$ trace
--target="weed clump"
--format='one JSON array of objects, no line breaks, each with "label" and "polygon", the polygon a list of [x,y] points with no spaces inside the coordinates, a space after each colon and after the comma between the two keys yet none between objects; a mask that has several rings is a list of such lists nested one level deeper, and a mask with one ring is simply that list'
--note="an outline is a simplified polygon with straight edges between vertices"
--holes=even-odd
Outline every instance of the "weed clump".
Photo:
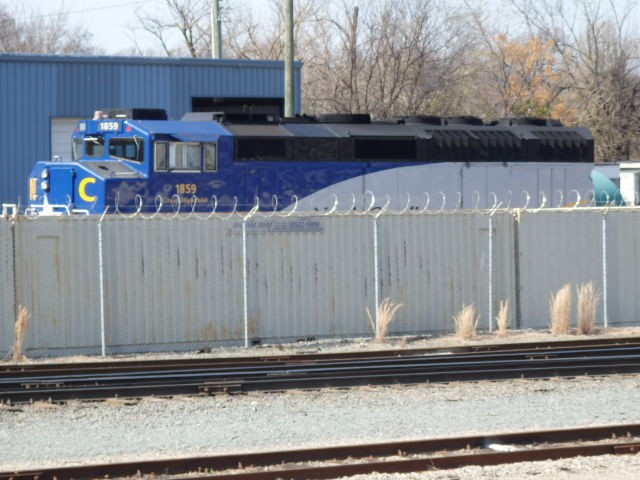
[{"label": "weed clump", "polygon": [[470,339],[475,337],[477,327],[479,320],[479,316],[476,312],[475,304],[471,304],[469,305],[463,305],[463,307],[459,313],[453,316],[454,327],[456,335],[464,339]]},{"label": "weed clump", "polygon": [[24,350],[24,341],[28,324],[31,316],[26,307],[20,305],[19,308],[17,319],[15,323],[15,338],[13,348],[13,353],[12,357],[14,361],[20,361],[25,359]]},{"label": "weed clump", "polygon": [[551,320],[551,333],[556,334],[568,334],[570,329],[571,321],[571,316],[572,298],[570,284],[566,284],[558,290],[556,294],[551,297],[549,304],[549,309]]},{"label": "weed clump", "polygon": [[388,333],[390,325],[394,319],[397,312],[403,305],[401,304],[394,304],[388,296],[377,306],[377,327],[375,320],[367,306],[366,308],[365,306],[370,326],[374,334],[374,341],[377,343],[383,343]]},{"label": "weed clump", "polygon": [[596,327],[597,308],[600,300],[600,292],[596,290],[592,282],[588,282],[580,285],[577,289],[577,333],[587,335],[595,333]]},{"label": "weed clump", "polygon": [[499,337],[503,337],[507,336],[509,324],[510,324],[509,299],[500,302],[500,308],[497,316],[495,317],[497,326],[497,334]]}]

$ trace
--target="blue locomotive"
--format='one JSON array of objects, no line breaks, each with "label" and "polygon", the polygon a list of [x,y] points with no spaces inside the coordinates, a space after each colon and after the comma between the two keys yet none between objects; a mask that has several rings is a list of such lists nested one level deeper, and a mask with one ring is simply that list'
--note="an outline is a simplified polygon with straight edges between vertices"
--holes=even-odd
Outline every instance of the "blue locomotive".
[{"label": "blue locomotive", "polygon": [[201,112],[188,114],[181,120],[168,120],[164,109],[98,110],[92,119],[80,121],[72,134],[72,162],[37,162],[30,177],[28,212],[45,214],[153,211],[225,211],[251,209],[256,203],[264,210],[298,207],[302,210],[326,210],[337,204],[353,209],[373,207],[366,202],[390,203],[391,208],[424,208],[427,192],[462,207],[491,206],[496,200],[528,192],[533,203],[540,201],[540,191],[550,200],[568,201],[572,190],[583,194],[593,188],[590,178],[594,160],[594,139],[586,128],[568,128],[555,121],[529,118],[507,119],[487,124],[474,117],[404,117],[386,121],[373,121],[367,114],[306,116],[289,119]]}]

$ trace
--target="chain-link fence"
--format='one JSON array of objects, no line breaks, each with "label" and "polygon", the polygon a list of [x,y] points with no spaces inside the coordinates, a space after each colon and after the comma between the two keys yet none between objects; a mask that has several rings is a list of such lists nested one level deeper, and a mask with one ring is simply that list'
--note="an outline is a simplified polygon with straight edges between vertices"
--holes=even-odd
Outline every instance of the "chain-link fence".
[{"label": "chain-link fence", "polygon": [[599,325],[635,323],[637,274],[634,265],[638,236],[635,208],[580,208],[576,209],[509,209],[393,212],[382,210],[364,212],[269,214],[254,212],[199,216],[106,216],[35,218],[16,216],[0,218],[1,353],[10,354],[18,305],[26,306],[32,316],[24,341],[30,356],[191,350],[222,345],[243,345],[337,337],[372,336],[367,309],[376,317],[376,307],[386,298],[401,305],[389,333],[403,335],[452,331],[452,318],[465,305],[474,304],[480,316],[479,329],[493,331],[500,301],[510,300],[513,327],[542,328],[549,326],[548,299],[562,284],[592,281],[603,295],[598,314]]}]

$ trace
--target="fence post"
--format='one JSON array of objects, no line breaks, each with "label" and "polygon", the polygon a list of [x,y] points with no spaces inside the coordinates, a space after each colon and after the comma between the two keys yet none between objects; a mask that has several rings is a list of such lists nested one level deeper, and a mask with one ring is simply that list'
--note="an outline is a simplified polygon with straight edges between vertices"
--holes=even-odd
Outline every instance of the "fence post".
[{"label": "fence post", "polygon": [[379,282],[379,259],[378,236],[378,220],[381,214],[388,208],[390,201],[388,195],[386,203],[374,216],[373,221],[373,231],[374,277],[374,290],[375,312],[374,336],[377,335],[379,322],[380,289]]},{"label": "fence post", "polygon": [[98,224],[98,250],[99,272],[99,285],[100,307],[100,318],[101,340],[101,355],[106,357],[106,330],[105,307],[104,268],[103,245],[103,232],[102,227],[104,218],[109,208],[108,205],[100,218]]},{"label": "fence post", "polygon": [[488,316],[489,332],[492,333],[493,305],[493,215],[495,212],[495,210],[490,213],[489,218],[489,234],[488,243],[489,241],[488,250],[488,301]]},{"label": "fence post", "polygon": [[604,328],[608,328],[608,289],[607,283],[608,279],[607,272],[607,229],[606,214],[607,212],[605,208],[602,215],[602,266],[603,280],[602,278],[603,286],[603,300],[604,318],[603,322],[604,324]]},{"label": "fence post", "polygon": [[[18,298],[18,291],[16,261],[16,216],[17,212],[14,211],[14,214],[10,223],[10,228],[11,234],[10,238],[11,246],[11,259],[12,263],[11,280],[13,284],[13,307],[11,321],[15,323],[19,311]],[[32,313],[35,309],[35,305],[32,305]],[[4,204],[3,206],[3,217],[4,215]],[[12,324],[15,328],[15,324]]]},{"label": "fence post", "polygon": [[245,348],[249,348],[249,333],[248,310],[248,270],[247,247],[247,230],[246,228],[247,222],[254,214],[259,207],[259,199],[256,197],[256,203],[252,209],[242,218],[242,257],[243,269],[242,273],[243,279],[243,309],[244,331]]}]

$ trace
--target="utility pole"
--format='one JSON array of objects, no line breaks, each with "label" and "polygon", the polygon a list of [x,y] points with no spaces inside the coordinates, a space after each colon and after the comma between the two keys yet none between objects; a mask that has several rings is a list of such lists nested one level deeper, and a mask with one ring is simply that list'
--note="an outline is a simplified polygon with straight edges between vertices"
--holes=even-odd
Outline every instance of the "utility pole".
[{"label": "utility pole", "polygon": [[222,58],[222,50],[221,27],[221,20],[220,15],[219,0],[211,0],[211,23],[212,43],[211,48],[212,58],[217,59]]},{"label": "utility pole", "polygon": [[285,117],[289,118],[294,117],[295,111],[294,82],[294,45],[293,0],[286,0],[285,5],[285,65]]}]

